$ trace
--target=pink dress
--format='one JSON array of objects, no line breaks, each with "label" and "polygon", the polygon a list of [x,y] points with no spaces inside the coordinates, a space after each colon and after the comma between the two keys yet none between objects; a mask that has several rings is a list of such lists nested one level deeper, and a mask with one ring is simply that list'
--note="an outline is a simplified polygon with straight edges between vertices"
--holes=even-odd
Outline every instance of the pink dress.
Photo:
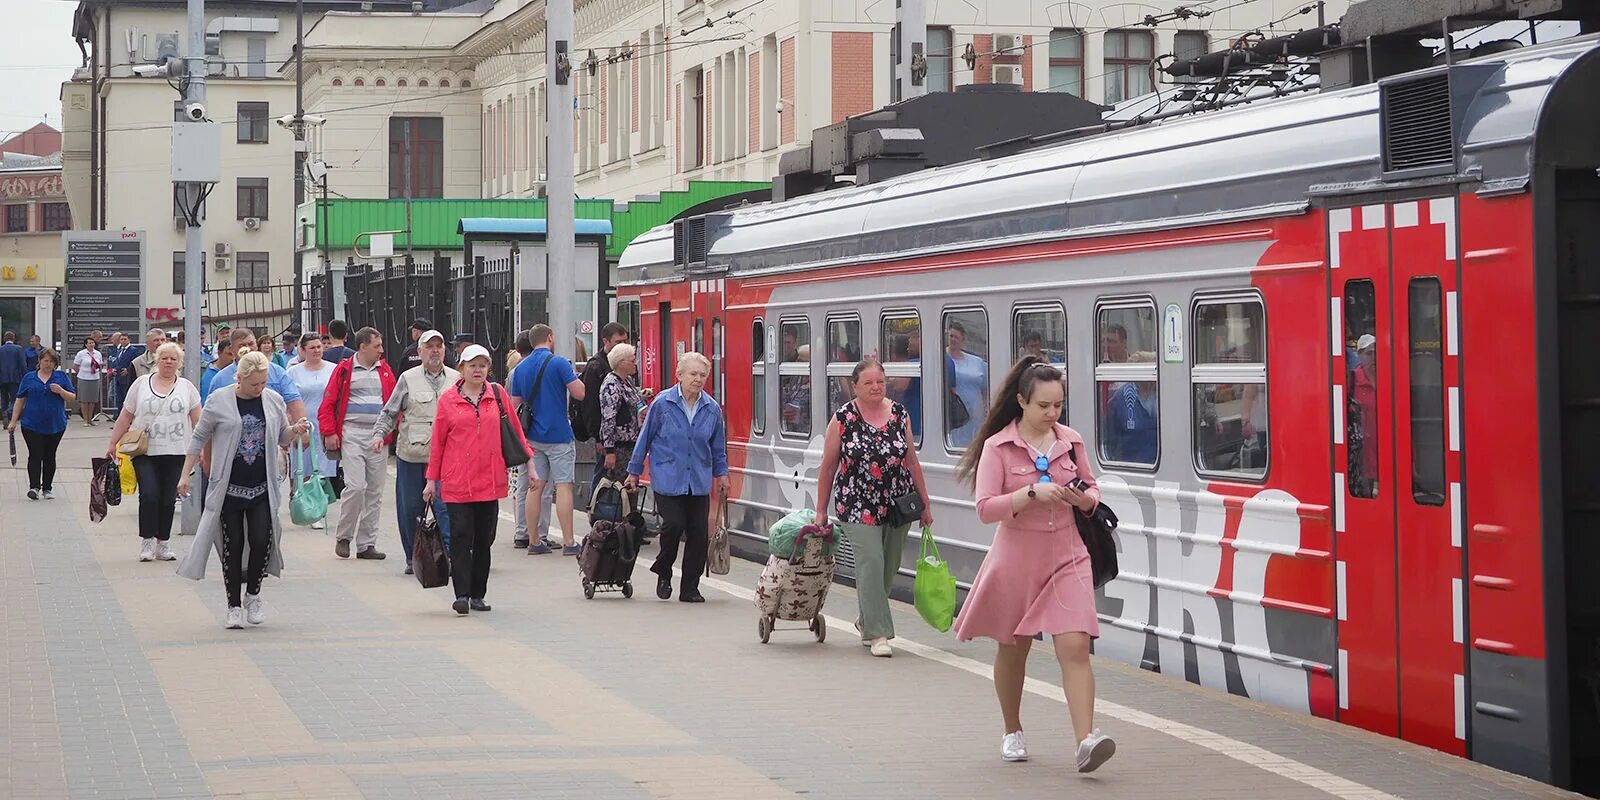
[{"label": "pink dress", "polygon": [[[977,512],[982,523],[1000,523],[995,538],[953,627],[960,641],[986,636],[1004,644],[1015,644],[1017,637],[1082,632],[1097,638],[1099,630],[1090,557],[1078,533],[1071,506],[1032,502],[1013,517],[1009,494],[1040,481],[1034,452],[1019,434],[1016,422],[986,440],[976,473]],[[1064,485],[1079,477],[1091,486],[1088,492],[1098,502],[1099,492],[1087,460],[1086,447],[1079,433],[1064,425],[1056,425],[1056,442],[1048,457],[1051,482]]]}]

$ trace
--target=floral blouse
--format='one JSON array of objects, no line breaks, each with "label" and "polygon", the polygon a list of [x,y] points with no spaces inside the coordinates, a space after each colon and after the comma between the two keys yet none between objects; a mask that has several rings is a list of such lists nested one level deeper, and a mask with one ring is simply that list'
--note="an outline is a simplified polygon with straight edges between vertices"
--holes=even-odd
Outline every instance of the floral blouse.
[{"label": "floral blouse", "polygon": [[842,521],[867,525],[883,525],[887,523],[894,498],[913,493],[916,489],[907,465],[910,418],[906,408],[898,402],[892,402],[889,423],[881,429],[865,421],[853,400],[841,407],[834,415],[841,427],[839,471],[835,483],[834,515]]},{"label": "floral blouse", "polygon": [[599,435],[601,446],[608,452],[614,451],[619,444],[631,445],[636,442],[640,431],[640,421],[638,411],[643,402],[639,387],[632,381],[624,378],[612,371],[606,375],[600,388],[600,411],[601,417]]}]

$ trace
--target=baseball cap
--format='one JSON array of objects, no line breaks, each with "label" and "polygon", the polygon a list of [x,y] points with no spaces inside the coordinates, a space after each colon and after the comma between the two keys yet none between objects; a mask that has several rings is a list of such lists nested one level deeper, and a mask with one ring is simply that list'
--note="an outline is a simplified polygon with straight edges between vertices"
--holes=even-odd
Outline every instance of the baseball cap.
[{"label": "baseball cap", "polygon": [[458,343],[464,343],[468,344],[472,343],[474,339],[473,334],[469,333],[461,333],[456,336],[454,341]]},{"label": "baseball cap", "polygon": [[431,330],[431,324],[424,319],[418,318],[411,323],[409,327],[414,330],[426,332]]},{"label": "baseball cap", "polygon": [[433,339],[437,339],[441,342],[445,342],[445,337],[439,330],[429,329],[421,334],[418,341],[419,344],[425,344]]},{"label": "baseball cap", "polygon": [[473,344],[464,349],[459,359],[459,363],[464,364],[480,357],[490,360],[492,363],[492,356],[485,346]]},{"label": "baseball cap", "polygon": [[1374,335],[1370,334],[1364,334],[1358,338],[1356,350],[1360,352],[1376,346],[1376,339]]}]

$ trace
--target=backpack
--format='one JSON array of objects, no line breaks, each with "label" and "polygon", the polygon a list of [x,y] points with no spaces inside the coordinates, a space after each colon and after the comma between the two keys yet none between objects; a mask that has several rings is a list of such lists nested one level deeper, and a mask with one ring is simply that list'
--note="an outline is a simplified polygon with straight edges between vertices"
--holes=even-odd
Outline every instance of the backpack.
[{"label": "backpack", "polygon": [[601,386],[606,376],[610,371],[609,363],[604,353],[598,353],[586,363],[580,377],[585,389],[585,396],[583,400],[569,400],[569,417],[576,441],[585,441],[598,440],[601,418],[599,397]]}]

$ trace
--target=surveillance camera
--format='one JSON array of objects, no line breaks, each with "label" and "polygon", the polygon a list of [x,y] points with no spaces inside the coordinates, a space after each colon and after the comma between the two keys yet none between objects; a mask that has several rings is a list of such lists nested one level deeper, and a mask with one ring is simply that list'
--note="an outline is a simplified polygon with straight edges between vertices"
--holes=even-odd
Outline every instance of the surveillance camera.
[{"label": "surveillance camera", "polygon": [[325,117],[313,114],[304,114],[302,118],[307,125],[319,126],[323,124],[327,121]]},{"label": "surveillance camera", "polygon": [[288,128],[292,126],[294,119],[294,114],[285,114],[275,119],[276,124],[284,128]]},{"label": "surveillance camera", "polygon": [[775,113],[780,114],[784,113],[784,106],[782,102],[779,102],[774,104]]},{"label": "surveillance camera", "polygon": [[205,106],[200,103],[196,102],[187,104],[184,109],[184,115],[187,120],[194,122],[200,122],[205,120],[207,112]]},{"label": "surveillance camera", "polygon": [[162,75],[166,73],[166,66],[159,64],[143,64],[134,66],[132,70],[134,74],[143,77],[154,77]]}]

